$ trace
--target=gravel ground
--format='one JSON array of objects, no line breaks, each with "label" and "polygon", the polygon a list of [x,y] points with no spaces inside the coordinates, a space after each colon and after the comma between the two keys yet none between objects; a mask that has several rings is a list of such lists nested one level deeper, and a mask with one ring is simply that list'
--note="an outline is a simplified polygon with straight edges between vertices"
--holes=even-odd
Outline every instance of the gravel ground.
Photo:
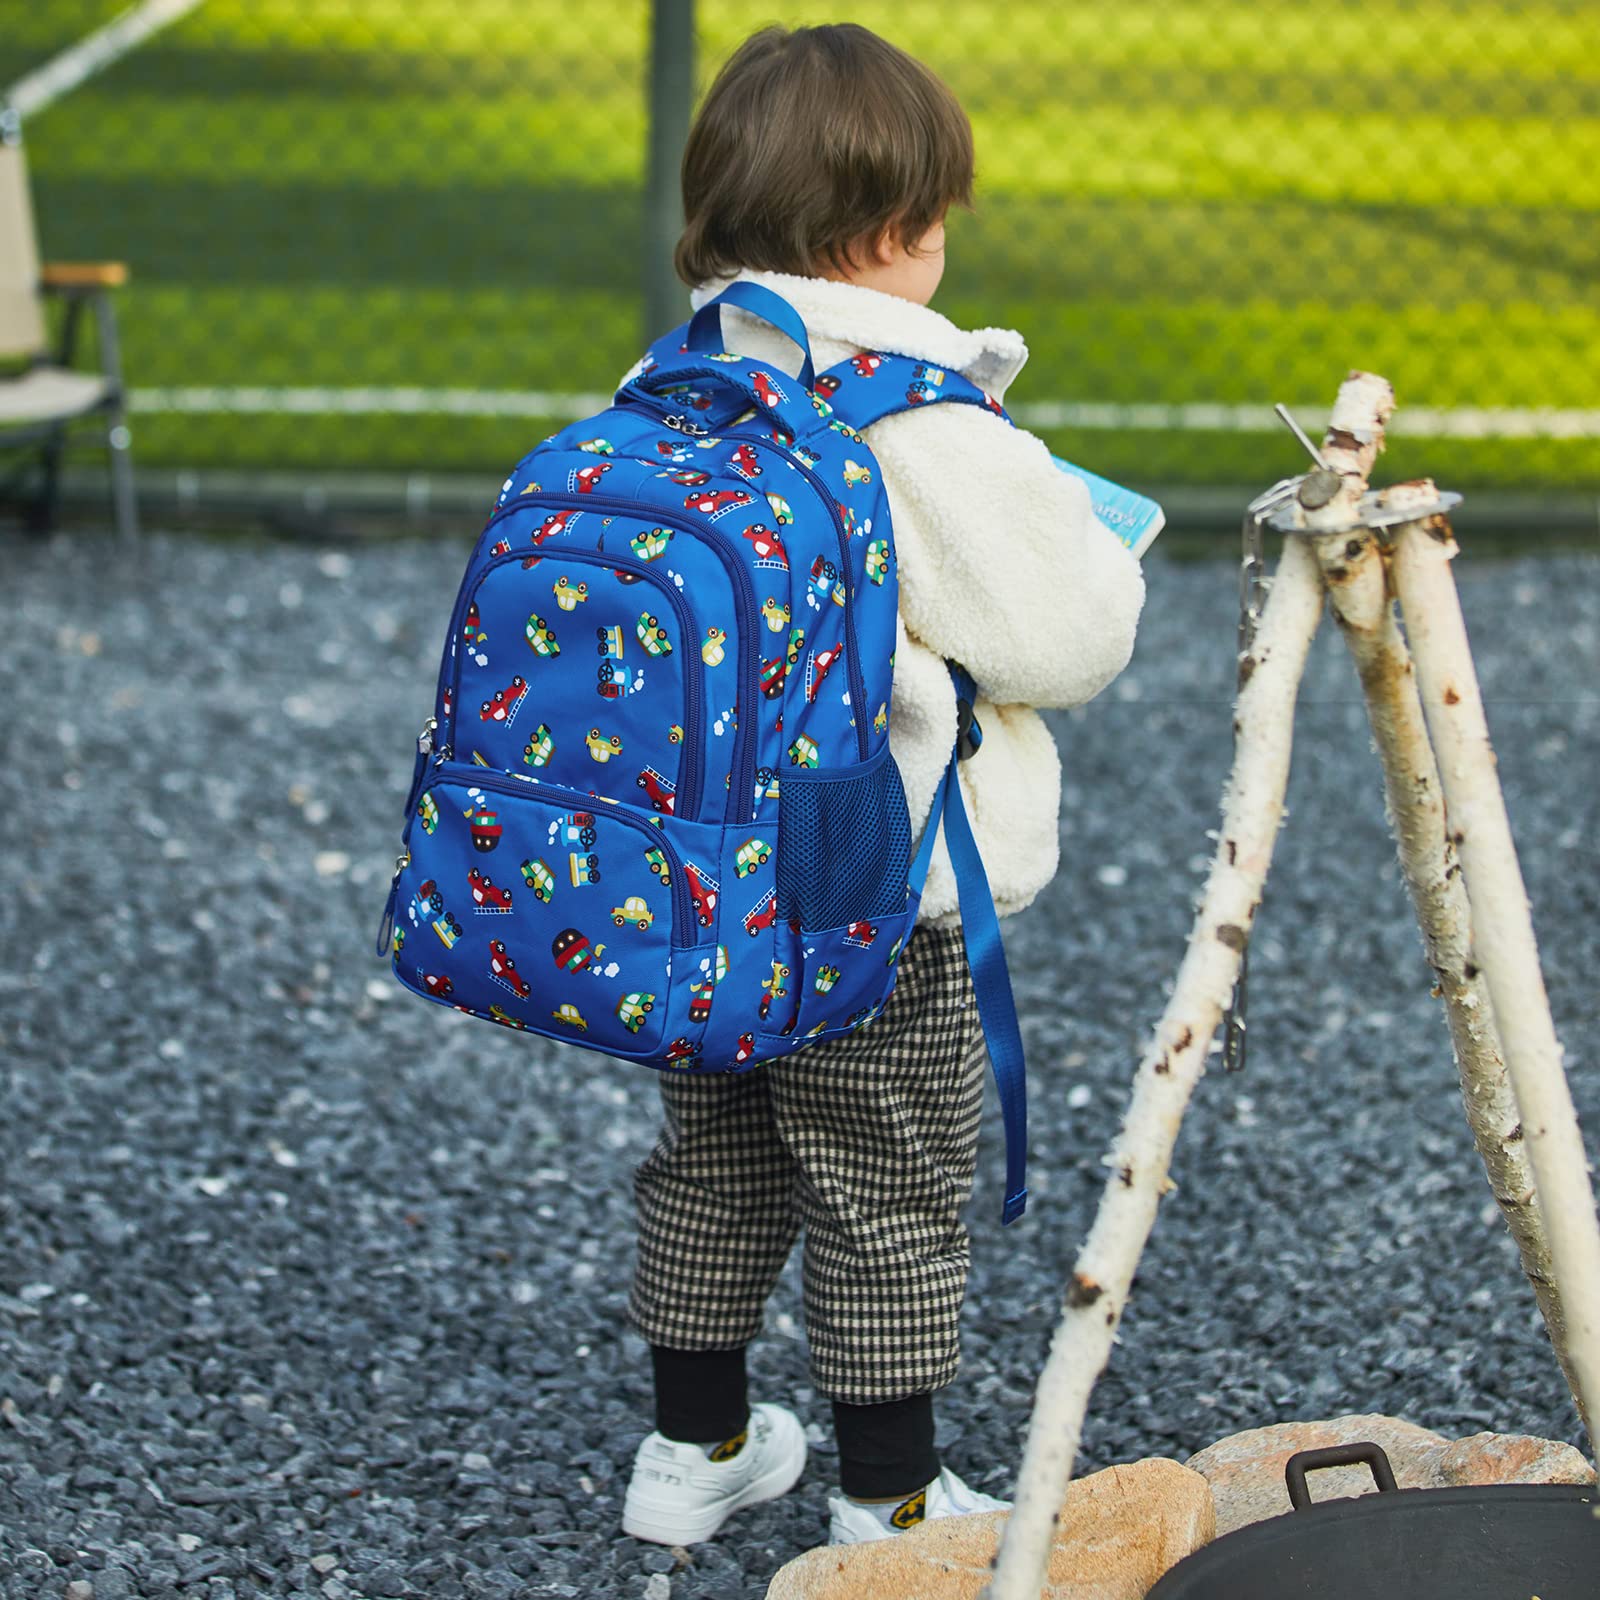
[{"label": "gravel ground", "polygon": [[[796,1277],[784,1280],[753,1361],[754,1391],[797,1408],[817,1445],[799,1488],[686,1554],[634,1543],[617,1526],[625,1475],[648,1416],[648,1363],[624,1321],[632,1168],[654,1136],[650,1074],[502,1031],[406,996],[371,953],[411,764],[465,547],[459,541],[337,548],[154,536],[134,559],[103,538],[6,544],[0,554],[8,623],[0,644],[14,756],[0,781],[12,842],[0,902],[0,1592],[9,1600],[157,1597],[759,1596],[777,1565],[826,1537],[827,1405],[809,1387]],[[1252,957],[1252,1060],[1243,1076],[1203,1079],[1176,1152],[1175,1179],[1087,1427],[1080,1471],[1151,1454],[1183,1456],[1239,1428],[1362,1410],[1386,1411],[1447,1432],[1526,1431],[1578,1442],[1577,1422],[1464,1129],[1446,1033],[1389,848],[1358,688],[1333,629],[1324,627],[1305,683],[1290,806]],[[1176,565],[1157,550],[1135,664],[1095,705],[1055,719],[1067,770],[1060,877],[1007,935],[1033,1067],[1033,1204],[1023,1224],[998,1228],[1003,1145],[993,1107],[983,1138],[963,1373],[940,1406],[948,1460],[982,1489],[1008,1489],[1064,1277],[1092,1213],[1134,1065],[1180,959],[1228,764],[1235,584],[1231,562]],[[1594,1057],[1600,628],[1596,557],[1473,561],[1457,564],[1562,1038],[1593,1155],[1600,1097]]]}]

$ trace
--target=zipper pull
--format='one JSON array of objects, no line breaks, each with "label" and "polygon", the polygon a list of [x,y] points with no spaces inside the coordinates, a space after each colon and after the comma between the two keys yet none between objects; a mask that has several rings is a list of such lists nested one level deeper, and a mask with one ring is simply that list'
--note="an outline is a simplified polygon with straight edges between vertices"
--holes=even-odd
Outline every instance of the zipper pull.
[{"label": "zipper pull", "polygon": [[426,755],[431,753],[433,749],[433,736],[438,726],[437,720],[431,715],[427,720],[417,739],[417,746],[419,753]]},{"label": "zipper pull", "polygon": [[397,858],[391,883],[379,928],[375,952],[380,958],[388,954],[394,926],[394,913],[400,877],[404,869],[410,862],[409,851],[405,851]]}]

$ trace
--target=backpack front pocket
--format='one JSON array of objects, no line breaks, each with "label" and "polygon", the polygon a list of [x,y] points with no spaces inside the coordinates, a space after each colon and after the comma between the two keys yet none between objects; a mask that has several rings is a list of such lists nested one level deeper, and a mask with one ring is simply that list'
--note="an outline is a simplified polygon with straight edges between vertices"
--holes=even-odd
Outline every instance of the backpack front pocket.
[{"label": "backpack front pocket", "polygon": [[394,961],[397,977],[419,993],[511,1027],[525,1028],[618,1055],[646,1055],[662,1043],[674,949],[694,944],[697,929],[682,860],[663,830],[614,803],[449,761],[437,766],[424,783],[406,836],[409,861],[396,884]]}]

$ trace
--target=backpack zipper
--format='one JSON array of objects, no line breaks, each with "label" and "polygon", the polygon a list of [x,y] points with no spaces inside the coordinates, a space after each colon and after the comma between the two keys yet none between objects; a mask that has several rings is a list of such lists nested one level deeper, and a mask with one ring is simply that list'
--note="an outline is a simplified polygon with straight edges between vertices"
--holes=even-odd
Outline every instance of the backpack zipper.
[{"label": "backpack zipper", "polygon": [[[697,819],[703,788],[704,751],[701,740],[702,708],[701,662],[694,618],[682,593],[663,575],[635,557],[580,549],[565,551],[563,558],[580,565],[589,564],[616,571],[627,571],[651,582],[652,587],[666,594],[678,617],[684,646],[682,661],[685,683],[684,751],[689,758],[687,777],[680,777],[679,789],[685,817]],[[465,599],[477,594],[491,572],[512,561],[526,559],[527,550],[513,550],[490,559],[481,568]],[[456,651],[451,674],[452,706],[459,707],[461,655]],[[452,637],[461,622],[453,618]]]},{"label": "backpack zipper", "polygon": [[[659,509],[617,496],[552,494],[540,492],[498,509],[488,520],[478,542],[504,517],[530,508],[529,503],[581,510],[600,509],[631,517],[645,517],[687,533],[709,548],[730,574],[739,626],[739,719],[726,820],[740,824],[755,820],[755,738],[759,720],[755,703],[759,698],[757,636],[759,619],[753,581],[738,551],[712,526],[690,520],[680,513],[661,513]],[[472,588],[464,582],[451,616],[450,646],[454,647]]]}]

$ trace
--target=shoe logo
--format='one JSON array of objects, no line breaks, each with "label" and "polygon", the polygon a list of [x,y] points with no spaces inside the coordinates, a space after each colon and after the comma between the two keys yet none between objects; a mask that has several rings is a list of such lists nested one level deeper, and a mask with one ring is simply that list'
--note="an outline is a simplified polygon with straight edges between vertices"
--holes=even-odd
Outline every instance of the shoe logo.
[{"label": "shoe logo", "polygon": [[746,1444],[748,1436],[748,1429],[742,1431],[734,1437],[717,1445],[708,1452],[708,1460],[715,1463],[725,1462],[737,1456]]},{"label": "shoe logo", "polygon": [[889,1523],[898,1529],[905,1529],[917,1525],[925,1519],[926,1509],[926,1489],[901,1503],[890,1516]]}]

